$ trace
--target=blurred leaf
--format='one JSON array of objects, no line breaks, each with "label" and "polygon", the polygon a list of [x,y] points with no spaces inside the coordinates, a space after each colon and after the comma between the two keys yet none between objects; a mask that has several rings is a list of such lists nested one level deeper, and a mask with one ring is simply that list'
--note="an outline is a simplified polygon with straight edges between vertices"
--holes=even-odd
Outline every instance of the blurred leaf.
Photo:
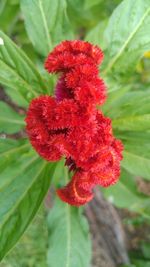
[{"label": "blurred leaf", "polygon": [[[96,26],[89,31],[85,37],[85,40],[94,44],[94,45],[98,45],[99,46],[103,49],[104,49],[106,45],[105,42],[104,37],[103,39],[103,34],[106,27],[107,21],[108,20],[104,20],[100,22],[96,25]],[[90,2],[92,3],[91,0]]]},{"label": "blurred leaf", "polygon": [[49,213],[48,218],[49,240],[48,257],[48,266],[51,267],[55,266],[60,267],[85,267],[89,266],[90,262],[91,253],[90,252],[90,242],[88,229],[88,225],[86,220],[81,213],[81,210],[75,207],[73,207],[65,203],[58,199],[56,199],[55,204],[53,208]]},{"label": "blurred leaf", "polygon": [[148,143],[150,147],[149,141],[150,139],[150,132],[140,131],[142,132],[138,131],[139,132],[131,131],[133,132],[127,131],[121,131],[123,132],[119,131],[120,132],[116,131],[115,133],[117,136],[117,137],[122,139],[125,144],[126,140],[129,144],[134,144],[134,146],[138,144],[138,145],[143,146],[145,143],[147,147],[147,145]]},{"label": "blurred leaf", "polygon": [[47,242],[47,236],[48,238],[46,219],[44,205],[41,205],[41,207],[37,213],[34,219],[28,228],[19,241],[16,245],[2,261],[0,265],[2,267],[45,267],[47,266],[46,262]]},{"label": "blurred leaf", "polygon": [[120,107],[122,103],[122,99],[124,99],[126,95],[126,93],[130,90],[130,86],[125,86],[121,84],[116,82],[114,86],[114,84],[108,88],[108,97],[104,106],[102,106],[102,109],[105,114],[106,115],[112,118],[115,118],[119,116],[120,115],[120,111],[122,111],[122,109]]},{"label": "blurred leaf", "polygon": [[64,181],[64,170],[65,160],[63,159],[62,158],[59,162],[58,161],[54,172],[53,175],[51,183],[56,187],[62,186]]},{"label": "blurred leaf", "polygon": [[87,9],[86,12],[84,6],[84,1],[78,0],[73,0],[75,1],[69,0],[67,0],[67,8],[69,19],[76,31],[78,31],[78,28],[89,26],[89,23],[93,23],[93,21],[91,15],[91,10]]},{"label": "blurred leaf", "polygon": [[[99,3],[100,4],[95,5],[94,2],[95,4],[98,0],[90,1],[86,0],[84,1],[78,0],[67,0],[67,10],[70,22],[75,29],[78,35],[79,34],[80,36],[80,30],[84,32],[85,28],[87,30],[91,29],[91,27],[95,27],[99,22],[105,19],[107,19],[112,12],[115,7],[121,0],[109,0],[105,1],[103,0],[99,0]],[[85,8],[85,1],[87,1],[91,6],[89,9]]]},{"label": "blurred leaf", "polygon": [[89,9],[94,6],[99,4],[99,3],[103,1],[104,0],[91,0],[93,1],[89,0],[85,0],[84,6],[85,4],[85,9]]},{"label": "blurred leaf", "polygon": [[10,134],[15,133],[22,129],[23,128],[25,123],[24,122],[24,116],[20,115],[16,112],[9,106],[5,103],[1,101],[0,102],[0,132],[4,132]]},{"label": "blurred leaf", "polygon": [[115,10],[110,18],[108,26],[105,33],[106,40],[108,45],[107,48],[107,55],[105,63],[106,68],[103,73],[105,74],[112,69],[119,72],[126,72],[133,69],[138,59],[142,56],[145,51],[147,51],[150,45],[150,37],[149,33],[150,23],[150,0],[140,0],[134,1],[128,0],[124,0]]},{"label": "blurred leaf", "polygon": [[150,158],[147,158],[140,154],[139,155],[133,152],[125,151],[124,151],[123,155],[124,157],[122,162],[122,166],[131,173],[136,176],[140,176],[148,180],[150,180]]},{"label": "blurred leaf", "polygon": [[150,261],[141,260],[139,259],[140,260],[136,259],[132,261],[134,262],[132,263],[134,263],[136,267],[150,267]]},{"label": "blurred leaf", "polygon": [[[143,91],[132,91],[125,93],[127,94],[122,94],[122,97],[116,102],[113,101],[113,110],[109,111],[110,116],[115,118],[119,117],[132,116],[144,114],[150,114],[150,104],[149,106],[150,98],[150,92],[149,90]],[[121,89],[120,87],[120,91],[124,90],[124,86],[123,85]],[[108,99],[108,103],[106,103],[106,107],[110,101],[110,99]],[[128,88],[129,87],[130,89],[130,86],[126,87]],[[121,91],[120,94],[121,96]],[[119,91],[118,92],[119,94]]]},{"label": "blurred leaf", "polygon": [[[17,89],[18,88],[13,88],[11,91],[10,88],[6,87],[4,88],[6,93],[16,105],[21,107],[26,108],[28,107],[28,103],[26,99],[25,101],[25,98],[21,95]],[[28,95],[30,95],[29,93]]]},{"label": "blurred leaf", "polygon": [[17,2],[15,3],[14,3],[10,0],[4,0],[0,1],[0,29],[4,31],[5,32],[10,33],[14,26],[16,22],[19,11],[19,6]]},{"label": "blurred leaf", "polygon": [[120,118],[114,119],[113,122],[113,126],[115,129],[126,130],[142,131],[143,130],[150,130],[150,114],[145,114],[143,115],[135,116],[131,116]]},{"label": "blurred leaf", "polygon": [[38,157],[38,156],[29,146],[27,151],[27,143],[21,144],[21,141],[16,147],[17,141],[13,140],[0,140],[0,149],[2,144],[2,149],[0,153],[0,157],[2,157],[3,161],[1,169],[1,161],[0,164],[0,204],[1,202],[0,209],[0,260],[4,257],[7,252],[12,248],[23,233],[35,214],[49,187],[49,186],[54,164],[49,164]]},{"label": "blurred leaf", "polygon": [[16,46],[4,33],[0,31],[0,36],[3,40],[4,44],[0,46],[0,83],[12,89],[15,89],[18,93],[20,95],[28,102],[34,97],[42,93],[46,93],[46,89],[45,84],[42,78],[39,73],[30,60],[19,47]]},{"label": "blurred leaf", "polygon": [[134,178],[128,172],[122,171],[121,177],[119,181],[114,185],[109,187],[110,188],[103,189],[103,194],[107,197],[109,201],[115,205],[120,208],[126,208],[134,212],[137,212],[150,221],[150,211],[149,206],[150,202],[148,197],[143,196],[142,194],[138,193],[136,184]]},{"label": "blurred leaf", "polygon": [[150,158],[150,141],[149,143],[150,137],[150,132],[134,132],[136,131],[130,132],[125,131],[123,132],[115,132],[115,136],[118,138],[120,138],[123,142],[125,149],[125,151],[127,151],[131,153],[136,154],[141,156],[141,155],[145,158]]},{"label": "blurred leaf", "polygon": [[150,107],[149,103],[150,99],[150,93],[149,89],[147,90],[132,90],[131,92],[132,84],[126,85],[116,81],[112,83],[109,84],[108,81],[106,81],[109,87],[108,95],[108,99],[103,107],[103,111],[105,112],[107,116],[109,116],[114,119],[128,116],[132,116],[144,114],[150,114]]},{"label": "blurred leaf", "polygon": [[149,259],[150,261],[150,241],[149,243],[147,242],[142,242],[141,246],[142,252],[143,255],[145,259]]},{"label": "blurred leaf", "polygon": [[21,0],[21,8],[24,16],[26,29],[30,39],[33,44],[35,48],[41,55],[46,56],[50,51],[55,44],[64,39],[68,38],[69,29],[69,25],[66,13],[67,4],[66,6],[66,0],[60,0],[62,1],[56,0],[54,1],[50,0]]}]

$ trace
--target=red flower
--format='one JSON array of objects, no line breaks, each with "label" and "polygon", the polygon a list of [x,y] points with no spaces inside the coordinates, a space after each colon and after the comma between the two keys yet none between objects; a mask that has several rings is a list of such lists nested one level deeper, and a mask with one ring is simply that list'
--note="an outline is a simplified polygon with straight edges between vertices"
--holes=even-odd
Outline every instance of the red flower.
[{"label": "red flower", "polygon": [[26,129],[31,143],[38,153],[44,158],[49,161],[58,161],[62,156],[66,158],[66,164],[70,170],[74,172],[72,179],[64,188],[57,190],[59,197],[64,201],[72,205],[79,206],[84,204],[93,198],[92,190],[95,185],[108,186],[113,184],[118,180],[120,173],[120,161],[122,158],[122,152],[123,148],[122,143],[114,138],[112,131],[111,120],[103,116],[102,112],[96,109],[96,104],[100,105],[104,103],[106,96],[106,89],[103,80],[99,78],[98,73],[99,73],[97,65],[101,63],[103,56],[102,52],[98,47],[82,41],[66,41],[57,46],[49,55],[45,63],[45,68],[50,72],[62,73],[57,83],[54,97],[46,96],[40,96],[39,98],[32,100],[27,113],[26,121],[27,125]]},{"label": "red flower", "polygon": [[56,46],[54,50],[49,55],[45,63],[45,67],[50,73],[53,72],[63,72],[76,66],[85,64],[89,63],[90,64],[97,64],[97,65],[101,63],[103,59],[103,54],[101,50],[101,49],[96,46],[91,45],[90,43],[78,40],[74,40],[76,41],[65,41],[60,44],[60,45]]},{"label": "red flower", "polygon": [[81,171],[77,171],[72,178],[72,180],[68,183],[66,187],[57,190],[57,193],[62,200],[72,205],[78,206],[83,205],[90,201],[93,197],[92,189],[94,185],[91,180],[90,177],[89,173]]}]

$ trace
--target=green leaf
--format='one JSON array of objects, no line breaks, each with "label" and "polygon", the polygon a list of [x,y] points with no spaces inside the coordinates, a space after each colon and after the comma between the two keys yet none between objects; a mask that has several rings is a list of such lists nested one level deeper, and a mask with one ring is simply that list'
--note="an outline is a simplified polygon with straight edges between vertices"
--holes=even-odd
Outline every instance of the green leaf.
[{"label": "green leaf", "polygon": [[19,11],[19,7],[18,3],[14,3],[14,5],[11,0],[2,0],[4,1],[0,1],[0,26],[1,30],[5,31],[6,32],[10,33],[14,26],[17,19],[17,18]]},{"label": "green leaf", "polygon": [[138,259],[133,259],[133,263],[134,263],[136,267],[150,267],[150,261],[144,260],[140,259],[142,260]]},{"label": "green leaf", "polygon": [[105,68],[103,73],[105,74],[113,69],[118,72],[126,72],[133,69],[138,59],[142,56],[144,52],[148,50],[150,45],[150,36],[149,32],[150,24],[150,0],[140,0],[134,1],[128,0],[124,0],[115,10],[110,18],[108,26],[106,30],[105,35],[107,43],[107,52],[105,64],[106,68]]},{"label": "green leaf", "polygon": [[20,115],[16,112],[9,106],[5,103],[1,101],[0,102],[0,132],[4,132],[10,134],[15,133],[21,130],[24,126],[25,125],[24,120],[24,116]]},{"label": "green leaf", "polygon": [[134,132],[136,131],[130,132],[125,131],[123,132],[115,132],[115,136],[120,139],[121,139],[124,145],[125,149],[125,151],[127,151],[133,154],[140,155],[142,155],[142,157],[150,159],[150,144],[149,139],[150,141],[150,132]]},{"label": "green leaf", "polygon": [[[118,84],[116,81],[115,84],[110,85],[110,87],[108,89],[108,96],[107,100],[105,104],[102,108],[102,109],[105,114],[106,115],[112,118],[116,118],[116,117],[121,114],[119,113],[123,110],[120,107],[122,103],[122,99],[124,99],[126,95],[126,94],[130,89],[130,87],[128,86],[123,86],[122,84]],[[133,110],[133,107],[132,108]]]},{"label": "green leaf", "polygon": [[[94,45],[98,45],[99,46],[103,49],[104,49],[106,45],[105,42],[104,37],[103,39],[103,34],[106,27],[107,21],[107,19],[104,20],[100,22],[93,28],[89,31],[85,37],[85,40],[94,44]],[[90,1],[91,3],[93,2],[91,1]]]},{"label": "green leaf", "polygon": [[69,26],[67,17],[66,12],[67,5],[66,4],[66,0],[60,0],[62,1],[56,0],[55,1],[49,0],[21,0],[21,8],[24,16],[26,29],[30,39],[35,48],[41,55],[46,56],[50,51],[55,44],[62,40],[67,38],[68,37],[67,32],[69,32]]},{"label": "green leaf", "polygon": [[150,114],[150,104],[149,106],[150,98],[150,91],[148,90],[140,90],[142,91],[137,90],[133,90],[133,85],[131,84],[125,85],[116,81],[110,82],[109,82],[107,78],[106,82],[110,88],[108,92],[108,98],[103,108],[102,108],[108,117],[109,116],[114,119],[119,118],[130,116],[135,116],[139,115]]},{"label": "green leaf", "polygon": [[46,87],[44,82],[41,76],[35,67],[30,60],[19,47],[17,47],[1,30],[0,33],[0,39],[1,37],[5,45],[0,45],[0,84],[1,84],[17,91],[19,95],[20,95],[28,102],[33,98],[39,95],[39,94],[46,93]]},{"label": "green leaf", "polygon": [[150,250],[150,242],[142,242],[141,247],[142,253],[145,259],[149,259],[150,261],[150,252],[149,254]]},{"label": "green leaf", "polygon": [[[4,88],[7,95],[8,96],[10,97],[13,102],[17,105],[26,109],[28,106],[28,101],[21,95],[17,89],[18,88],[13,88],[13,90],[10,90],[10,88],[6,87]],[[30,95],[30,93],[27,94]]]},{"label": "green leaf", "polygon": [[139,131],[146,130],[150,130],[150,114],[143,114],[145,115],[133,116],[129,116],[121,118],[114,119],[113,121],[113,125],[114,129],[125,130],[130,130]]},{"label": "green leaf", "polygon": [[30,144],[25,140],[20,140],[6,139],[2,139],[1,137],[0,142],[0,172],[7,166],[14,161],[17,161],[19,152],[20,153],[24,153],[28,151],[30,147]]},{"label": "green leaf", "polygon": [[0,231],[0,261],[4,257],[7,252],[12,248],[23,233],[35,214],[39,207],[49,187],[50,183],[51,176],[53,169],[54,165],[40,159],[25,141],[23,143],[22,141],[17,144],[17,141],[13,140],[0,140],[0,148],[2,142],[2,149],[0,152],[0,156],[3,160],[0,164]]},{"label": "green leaf", "polygon": [[101,0],[91,0],[93,1],[89,0],[85,0],[84,6],[85,4],[85,9],[89,9],[94,6],[99,4],[99,3],[103,1]]},{"label": "green leaf", "polygon": [[[118,99],[120,101],[114,102],[114,98],[113,101],[113,105],[109,106],[109,103],[111,99],[111,94],[108,98],[108,102],[107,100],[106,106],[108,105],[108,106],[107,110],[109,108],[111,109],[108,114],[110,114],[113,118],[130,116],[134,116],[144,114],[150,114],[150,104],[149,106],[150,98],[150,92],[149,90],[137,91],[133,91],[132,89],[132,91],[125,93],[127,94],[122,95],[122,97]],[[123,85],[121,89],[120,87],[120,97],[121,95],[121,91],[125,90]],[[129,85],[127,88],[129,88],[131,89]],[[113,106],[113,110],[112,108]]]},{"label": "green leaf", "polygon": [[29,36],[35,48],[38,52],[44,56],[46,56],[48,53],[52,48],[52,42],[51,37],[49,31],[50,21],[54,26],[55,16],[56,14],[58,1],[52,2],[48,0],[21,0],[21,8],[24,16],[26,29]]},{"label": "green leaf", "polygon": [[136,176],[140,176],[148,180],[150,180],[150,158],[147,158],[145,157],[141,154],[136,154],[135,152],[125,151],[124,151],[123,155],[124,157],[122,162],[122,166],[131,173]]},{"label": "green leaf", "polygon": [[116,130],[115,134],[116,134],[118,138],[122,139],[124,143],[126,142],[130,144],[139,145],[141,146],[149,144],[150,147],[149,141],[150,139],[150,132],[145,132],[141,131],[137,132],[133,131],[132,132],[128,131],[124,131],[120,132],[122,131],[117,132]]},{"label": "green leaf", "polygon": [[49,212],[48,219],[49,240],[48,257],[48,266],[51,267],[55,266],[60,267],[86,267],[90,265],[90,249],[91,245],[90,242],[87,222],[81,213],[81,210],[78,208],[67,205],[69,204],[64,203],[58,199],[56,199],[53,209]]},{"label": "green leaf", "polygon": [[127,172],[122,170],[121,178],[120,179],[116,184],[105,189],[103,189],[103,192],[106,198],[112,203],[116,206],[120,208],[126,208],[134,212],[137,212],[149,220],[150,220],[150,219],[149,198],[142,195],[143,194],[138,193],[136,184],[134,178]]}]

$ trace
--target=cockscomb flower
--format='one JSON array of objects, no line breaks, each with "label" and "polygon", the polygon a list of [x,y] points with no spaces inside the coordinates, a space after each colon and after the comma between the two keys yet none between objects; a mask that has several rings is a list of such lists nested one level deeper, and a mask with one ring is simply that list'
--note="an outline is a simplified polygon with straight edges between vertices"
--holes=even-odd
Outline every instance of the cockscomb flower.
[{"label": "cockscomb flower", "polygon": [[99,105],[103,104],[106,98],[106,89],[103,80],[99,78],[98,73],[99,75],[98,65],[102,62],[103,58],[103,54],[101,50],[96,46],[94,46],[87,42],[79,41],[64,41],[54,49],[54,51],[49,54],[45,62],[45,67],[49,73],[60,73],[60,77],[57,84],[56,89],[56,94],[57,100],[61,100],[63,96],[67,98],[71,98],[83,105],[94,104],[94,105],[99,104]]},{"label": "cockscomb flower", "polygon": [[83,205],[93,198],[93,188],[97,185],[106,187],[115,183],[119,179],[120,173],[120,162],[122,155],[123,146],[120,140],[116,140],[113,135],[111,121],[110,119],[105,117],[101,111],[96,108],[97,104],[102,105],[106,98],[106,88],[104,82],[99,76],[98,65],[103,61],[103,53],[98,47],[83,41],[77,40],[75,41],[65,41],[58,45],[54,49],[48,56],[45,63],[45,67],[49,73],[58,73],[59,77],[56,86],[54,96],[44,95],[32,100],[27,112],[26,123],[26,129],[31,143],[40,156],[49,161],[59,161],[63,156],[66,160],[65,164],[70,172],[73,172],[73,177],[65,187],[57,190],[57,193],[62,200],[72,205],[78,206]]}]

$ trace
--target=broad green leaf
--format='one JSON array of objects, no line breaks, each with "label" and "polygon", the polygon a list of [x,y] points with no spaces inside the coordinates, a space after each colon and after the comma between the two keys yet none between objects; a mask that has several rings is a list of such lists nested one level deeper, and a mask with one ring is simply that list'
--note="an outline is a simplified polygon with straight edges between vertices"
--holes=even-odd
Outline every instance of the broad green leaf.
[{"label": "broad green leaf", "polygon": [[149,206],[150,202],[148,197],[143,196],[142,194],[138,193],[136,184],[134,178],[128,172],[122,171],[122,174],[120,180],[114,185],[102,190],[104,194],[108,199],[108,200],[116,206],[120,208],[126,208],[134,212],[137,212],[149,220],[150,220],[150,211]]},{"label": "broad green leaf", "polygon": [[18,160],[18,154],[20,154],[24,153],[28,151],[30,147],[30,145],[27,141],[22,139],[20,140],[6,139],[2,139],[1,137],[0,142],[0,172],[4,169],[10,164],[13,162]]},{"label": "broad green leaf", "polygon": [[129,131],[127,130],[135,131],[150,130],[150,114],[143,114],[145,115],[129,116],[121,118],[118,118],[113,120],[113,125],[114,129],[124,130]]},{"label": "broad green leaf", "polygon": [[125,98],[126,94],[130,89],[130,87],[128,86],[124,86],[121,84],[116,83],[116,84],[109,88],[108,89],[108,97],[106,101],[104,106],[102,106],[102,109],[105,114],[106,115],[112,118],[116,118],[119,114],[120,116],[120,109],[122,112],[122,109],[120,107],[123,99]]},{"label": "broad green leaf", "polygon": [[[144,114],[150,114],[150,104],[149,106],[150,98],[150,91],[148,90],[144,90],[142,91],[132,91],[128,92],[125,94],[122,93],[122,97],[117,100],[120,100],[116,102],[116,100],[114,103],[114,98],[111,106],[109,106],[109,102],[113,100],[112,99],[113,94],[109,96],[108,95],[108,100],[106,103],[106,107],[110,108],[110,110],[108,110],[108,116],[109,114],[112,118],[116,118],[130,116],[134,116]],[[121,89],[120,87],[120,97],[121,95],[121,91],[122,91],[126,92],[124,91],[124,87],[123,85]],[[126,87],[129,88],[130,88],[130,86]],[[118,90],[118,94],[119,96],[119,92]],[[113,106],[113,110],[112,108]]]},{"label": "broad green leaf", "polygon": [[[125,150],[126,151],[130,152],[134,154],[139,155],[145,158],[150,159],[150,144],[149,140],[146,140],[142,139],[142,136],[141,136],[141,140],[137,141],[135,137],[135,140],[134,141],[126,140],[128,141],[124,142]],[[150,132],[149,134],[149,139],[150,137]]]},{"label": "broad green leaf", "polygon": [[0,37],[3,41],[5,45],[0,45],[0,84],[1,84],[17,91],[19,95],[20,95],[28,102],[34,97],[38,96],[40,94],[45,94],[47,91],[45,84],[41,76],[35,67],[30,60],[19,47],[17,47],[1,30],[0,33]]},{"label": "broad green leaf", "polygon": [[48,255],[48,266],[51,267],[55,266],[60,267],[86,267],[90,266],[90,242],[87,222],[81,213],[81,211],[79,208],[73,207],[65,203],[58,199],[56,199],[53,209],[49,212],[48,219],[49,240]]},{"label": "broad green leaf", "polygon": [[25,125],[24,120],[24,116],[20,115],[16,112],[9,106],[5,103],[1,101],[0,102],[0,132],[4,132],[10,134],[15,133],[22,129],[24,126]]},{"label": "broad green leaf", "polygon": [[66,13],[67,3],[66,5],[66,0],[60,0],[62,1],[56,0],[55,1],[49,0],[21,0],[21,8],[24,16],[26,29],[30,39],[35,48],[41,55],[46,56],[50,51],[55,44],[64,39],[72,36],[70,35],[68,37],[69,29],[69,25]]},{"label": "broad green leaf", "polygon": [[17,141],[13,140],[0,140],[0,148],[2,142],[2,149],[0,153],[0,157],[2,157],[3,161],[2,166],[0,165],[0,232],[0,261],[4,257],[7,252],[12,248],[23,233],[35,214],[39,207],[49,187],[53,168],[54,165],[46,162],[39,158],[37,154],[32,150],[30,146],[27,147],[27,143],[21,142],[16,146]]},{"label": "broad green leaf", "polygon": [[132,87],[132,85],[127,85],[121,84],[116,81],[112,83],[111,81],[110,85],[107,80],[106,82],[108,85],[108,98],[105,104],[102,108],[106,115],[109,116],[114,119],[119,118],[130,116],[134,116],[146,114],[150,114],[150,104],[149,106],[150,98],[150,91],[148,90],[140,90],[142,91],[137,90],[131,91]]},{"label": "broad green leaf", "polygon": [[115,131],[115,135],[118,136],[116,137],[122,139],[124,143],[131,144],[129,145],[134,144],[136,147],[137,145],[141,146],[149,144],[150,147],[149,141],[150,139],[150,132],[146,132],[140,131],[142,132],[138,131],[139,132],[131,131],[133,132],[127,131]]},{"label": "broad green leaf", "polygon": [[141,155],[145,158],[150,158],[150,141],[149,143],[150,137],[150,132],[134,132],[136,131],[130,132],[126,131],[122,132],[119,132],[115,131],[115,136],[120,139],[121,139],[124,145],[126,151],[130,152],[134,154]]},{"label": "broad green leaf", "polygon": [[53,28],[55,22],[55,18],[57,10],[58,1],[52,2],[48,0],[21,0],[21,7],[24,17],[25,21],[25,25],[29,36],[36,50],[43,55],[46,56],[48,53],[52,48],[52,42],[51,37],[49,32],[50,28],[50,21],[52,25]]},{"label": "broad green leaf", "polygon": [[131,173],[136,176],[140,176],[148,180],[150,180],[150,158],[147,158],[141,154],[136,154],[135,152],[127,151],[125,150],[123,154],[124,157],[122,162],[122,166]]},{"label": "broad green leaf", "polygon": [[107,54],[105,64],[106,68],[105,68],[103,73],[105,74],[113,69],[118,72],[126,72],[133,69],[138,59],[142,56],[144,52],[148,50],[150,46],[150,36],[149,32],[150,24],[150,0],[140,0],[134,1],[128,0],[124,0],[115,10],[110,18],[108,26],[106,30],[105,35],[107,43]]}]

